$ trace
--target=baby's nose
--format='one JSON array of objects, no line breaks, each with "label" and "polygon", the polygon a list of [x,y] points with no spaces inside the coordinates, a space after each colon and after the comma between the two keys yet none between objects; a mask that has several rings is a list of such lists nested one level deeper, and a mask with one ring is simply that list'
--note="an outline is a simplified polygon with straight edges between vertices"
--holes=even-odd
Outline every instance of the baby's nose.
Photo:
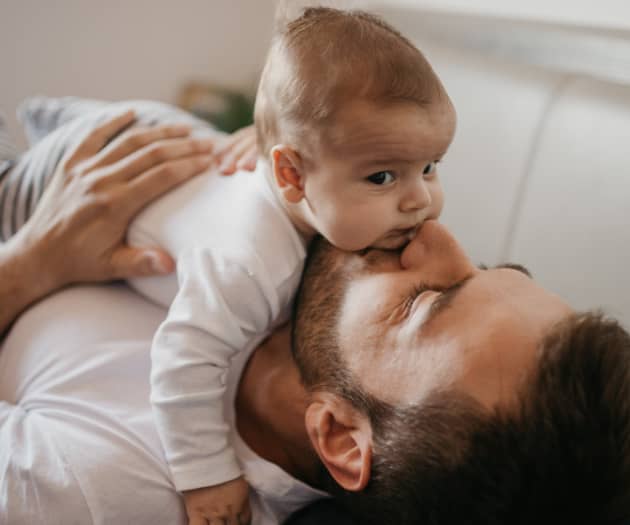
[{"label": "baby's nose", "polygon": [[444,286],[448,286],[466,277],[476,270],[461,246],[445,226],[435,220],[426,220],[401,255],[401,264],[405,269],[422,271],[423,280]]},{"label": "baby's nose", "polygon": [[399,207],[400,211],[404,213],[420,210],[427,208],[432,204],[432,197],[427,185],[422,177],[418,177],[417,179],[410,182],[400,202]]}]

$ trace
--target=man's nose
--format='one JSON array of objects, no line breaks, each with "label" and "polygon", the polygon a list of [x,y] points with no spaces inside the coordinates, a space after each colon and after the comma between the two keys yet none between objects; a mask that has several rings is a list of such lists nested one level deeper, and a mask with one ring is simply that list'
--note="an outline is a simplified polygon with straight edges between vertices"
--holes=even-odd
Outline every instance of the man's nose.
[{"label": "man's nose", "polygon": [[408,270],[417,270],[422,272],[423,280],[441,286],[449,286],[467,277],[476,271],[474,266],[460,245],[446,227],[434,220],[426,220],[415,236],[403,251],[401,255],[401,265]]},{"label": "man's nose", "polygon": [[404,213],[420,210],[430,206],[432,202],[432,198],[426,183],[422,176],[418,176],[409,181],[403,190],[403,194],[399,204],[399,210]]}]

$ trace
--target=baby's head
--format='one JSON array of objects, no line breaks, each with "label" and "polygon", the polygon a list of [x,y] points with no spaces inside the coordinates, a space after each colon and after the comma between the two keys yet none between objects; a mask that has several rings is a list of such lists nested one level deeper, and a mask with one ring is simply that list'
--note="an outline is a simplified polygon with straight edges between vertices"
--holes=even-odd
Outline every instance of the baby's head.
[{"label": "baby's head", "polygon": [[273,177],[296,223],[306,231],[321,233],[333,245],[346,250],[359,250],[369,247],[393,249],[403,246],[423,220],[439,217],[444,199],[435,168],[451,143],[455,127],[455,112],[443,86],[425,58],[409,41],[380,19],[367,13],[323,8],[310,8],[275,34],[258,89],[255,114],[259,153],[270,165]]}]

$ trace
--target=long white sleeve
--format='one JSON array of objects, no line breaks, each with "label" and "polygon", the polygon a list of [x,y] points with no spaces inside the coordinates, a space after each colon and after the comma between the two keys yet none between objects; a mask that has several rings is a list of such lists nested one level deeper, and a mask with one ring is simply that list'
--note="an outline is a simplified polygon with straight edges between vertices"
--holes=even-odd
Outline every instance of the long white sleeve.
[{"label": "long white sleeve", "polygon": [[243,258],[214,253],[208,249],[197,249],[180,254],[178,265],[180,288],[167,317],[156,334],[152,348],[151,398],[156,422],[176,488],[180,491],[219,484],[239,476],[241,472],[233,450],[228,440],[229,430],[224,417],[223,397],[225,393],[227,370],[234,355],[250,346],[267,333],[280,310],[278,293],[263,262],[252,252],[247,252],[247,263],[238,260]]}]

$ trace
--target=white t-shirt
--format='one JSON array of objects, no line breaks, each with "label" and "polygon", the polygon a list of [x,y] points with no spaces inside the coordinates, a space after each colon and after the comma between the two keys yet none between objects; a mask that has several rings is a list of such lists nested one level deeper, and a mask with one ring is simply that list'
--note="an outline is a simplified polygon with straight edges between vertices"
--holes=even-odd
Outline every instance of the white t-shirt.
[{"label": "white t-shirt", "polygon": [[[0,350],[0,523],[13,525],[166,524],[186,524],[185,511],[180,497],[173,487],[153,419],[149,401],[150,345],[154,333],[165,314],[164,309],[149,302],[122,285],[71,288],[42,301],[23,314],[6,338]],[[278,525],[292,512],[323,495],[292,477],[278,467],[257,456],[234,434],[236,455],[251,485],[250,502],[253,512],[253,525]],[[234,400],[238,381],[250,353],[242,353],[233,364],[227,379],[226,418],[234,422]]]},{"label": "white t-shirt", "polygon": [[226,376],[233,360],[242,352],[247,353],[276,327],[289,319],[291,304],[300,281],[306,250],[305,244],[270,187],[260,162],[256,173],[242,173],[226,178],[212,170],[198,177],[151,205],[135,220],[130,229],[129,238],[133,244],[163,246],[177,259],[178,284],[174,277],[133,280],[132,285],[146,296],[165,306],[170,306],[168,315],[157,331],[152,348],[151,397],[157,426],[176,487],[180,491],[219,484],[238,477],[242,472],[230,438],[230,429],[223,411],[223,397],[226,392]]}]

